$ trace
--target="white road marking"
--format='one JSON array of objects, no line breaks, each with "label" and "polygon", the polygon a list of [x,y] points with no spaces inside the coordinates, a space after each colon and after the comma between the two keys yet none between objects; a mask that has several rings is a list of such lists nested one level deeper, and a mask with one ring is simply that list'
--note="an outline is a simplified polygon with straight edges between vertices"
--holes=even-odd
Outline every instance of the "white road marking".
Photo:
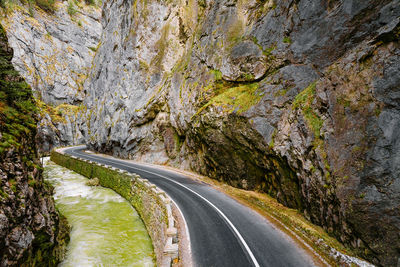
[{"label": "white road marking", "polygon": [[[199,194],[186,186],[174,180],[162,175],[135,167],[121,163],[120,164],[121,160],[115,159],[112,160],[119,161],[119,163],[115,163],[126,167],[127,167],[135,169],[155,175],[168,180],[186,189],[199,197],[205,201],[219,213],[225,220],[237,236],[249,255],[255,267],[260,267],[260,266],[254,255],[245,241],[242,236],[233,224],[221,210],[208,200],[204,197]],[[98,159],[98,157],[94,157],[87,155],[85,156],[93,158]],[[108,160],[105,158],[100,158],[106,160]]]}]

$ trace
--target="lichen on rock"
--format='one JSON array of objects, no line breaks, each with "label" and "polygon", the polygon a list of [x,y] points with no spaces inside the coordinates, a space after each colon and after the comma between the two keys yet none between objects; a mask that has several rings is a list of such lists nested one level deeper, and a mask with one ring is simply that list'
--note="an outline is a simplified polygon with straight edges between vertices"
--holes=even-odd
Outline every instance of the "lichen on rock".
[{"label": "lichen on rock", "polygon": [[[13,64],[31,87],[39,109],[40,107],[38,129],[39,133],[38,138],[40,152],[49,152],[53,147],[70,144],[78,144],[83,142],[83,133],[85,129],[85,117],[82,112],[62,112],[63,110],[78,109],[85,97],[84,83],[88,75],[101,36],[100,9],[94,5],[90,4],[80,3],[79,12],[71,16],[68,12],[68,2],[55,2],[52,12],[45,11],[41,6],[37,6],[29,0],[27,4],[16,2],[10,8],[0,9],[1,17],[0,21],[4,26],[7,33],[10,45],[14,50]],[[55,114],[51,110],[57,110]],[[50,1],[40,1],[45,3]]]}]

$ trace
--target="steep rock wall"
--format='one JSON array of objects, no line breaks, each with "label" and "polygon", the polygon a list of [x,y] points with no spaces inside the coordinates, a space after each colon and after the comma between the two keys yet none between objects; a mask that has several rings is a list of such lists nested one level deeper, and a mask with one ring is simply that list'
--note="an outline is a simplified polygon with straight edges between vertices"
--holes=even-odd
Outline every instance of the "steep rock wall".
[{"label": "steep rock wall", "polygon": [[55,9],[53,13],[32,5],[18,3],[2,10],[3,15],[1,21],[5,28],[9,39],[10,45],[15,51],[12,63],[32,88],[40,110],[40,119],[38,125],[38,140],[40,152],[50,151],[53,147],[82,143],[85,127],[84,119],[81,115],[85,108],[81,104],[85,96],[83,85],[91,68],[93,58],[99,44],[101,32],[101,11],[98,7],[78,2],[80,6],[65,1],[55,3]]},{"label": "steep rock wall", "polygon": [[132,1],[115,0],[105,2],[103,8],[101,45],[95,57],[89,79],[85,83],[88,126],[87,143],[96,150],[138,160],[181,166],[243,188],[265,191],[286,205],[301,210],[305,216],[354,249],[362,256],[378,265],[396,266],[400,253],[400,168],[399,135],[400,131],[399,88],[400,81],[399,46],[399,26],[400,6],[397,0],[329,1],[316,0],[310,1],[203,1],[188,0],[162,1]]},{"label": "steep rock wall", "polygon": [[0,266],[56,266],[64,255],[68,238],[68,225],[65,219],[60,217],[54,206],[54,202],[51,196],[52,188],[43,182],[42,172],[35,142],[37,117],[37,112],[30,87],[26,84],[24,80],[12,66],[11,61],[13,53],[7,42],[7,38],[3,28],[0,24]]}]

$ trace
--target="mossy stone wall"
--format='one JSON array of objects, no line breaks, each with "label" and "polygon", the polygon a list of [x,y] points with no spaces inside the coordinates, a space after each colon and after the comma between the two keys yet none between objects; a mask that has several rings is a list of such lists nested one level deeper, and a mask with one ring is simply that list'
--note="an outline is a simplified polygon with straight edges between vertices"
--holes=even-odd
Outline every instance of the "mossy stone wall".
[{"label": "mossy stone wall", "polygon": [[[51,154],[51,160],[56,163],[89,178],[98,178],[101,186],[109,188],[113,190],[129,201],[139,214],[145,224],[152,241],[157,259],[157,266],[165,266],[165,260],[165,251],[168,245],[169,237],[167,234],[167,229],[174,229],[174,222],[171,218],[170,200],[163,191],[159,190],[145,179],[141,179],[139,175],[129,173],[115,168],[84,160],[52,150]],[[178,255],[168,255],[173,258]],[[176,232],[176,228],[174,230],[169,232]]]}]

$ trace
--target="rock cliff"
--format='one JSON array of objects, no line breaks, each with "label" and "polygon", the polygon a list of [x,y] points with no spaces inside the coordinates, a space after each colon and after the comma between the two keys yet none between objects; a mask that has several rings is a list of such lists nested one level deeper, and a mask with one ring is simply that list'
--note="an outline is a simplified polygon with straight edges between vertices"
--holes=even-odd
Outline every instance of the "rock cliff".
[{"label": "rock cliff", "polygon": [[92,60],[99,44],[101,32],[101,10],[95,5],[89,5],[84,2],[56,2],[51,12],[36,5],[18,3],[3,9],[3,15],[1,21],[6,30],[10,45],[14,50],[13,64],[32,88],[39,108],[38,140],[41,152],[50,151],[52,147],[83,143],[84,138],[82,132],[85,127],[83,119],[80,115],[85,109],[81,104],[85,96],[83,88],[83,84],[92,65]]},{"label": "rock cliff", "polygon": [[4,29],[0,25],[0,266],[56,266],[65,252],[66,241],[68,240],[68,224],[56,211],[52,197],[52,188],[43,182],[42,171],[35,142],[37,117],[37,112],[30,88],[14,68],[11,63],[13,53],[8,44]]},{"label": "rock cliff", "polygon": [[266,192],[287,206],[299,209],[304,215],[375,264],[385,266],[396,266],[400,255],[400,63],[400,6],[398,0],[284,0],[181,0],[165,1],[143,0],[109,0],[104,2],[102,14],[98,8],[77,1],[56,2],[53,12],[45,12],[39,8],[21,4],[1,18],[15,52],[13,63],[34,90],[40,110],[39,137],[42,152],[54,146],[85,142],[96,150],[142,161],[172,165],[190,169],[238,187]]},{"label": "rock cliff", "polygon": [[396,266],[400,255],[400,50],[400,6],[398,0],[356,0],[352,1],[298,0],[279,1],[237,0],[182,0],[166,1],[138,0],[134,1],[110,0],[103,4],[101,44],[95,56],[90,74],[84,85],[87,124],[86,141],[93,149],[123,157],[156,163],[169,164],[196,171],[239,187],[267,192],[289,207],[297,208],[314,223],[318,224],[373,263],[384,266]]}]

